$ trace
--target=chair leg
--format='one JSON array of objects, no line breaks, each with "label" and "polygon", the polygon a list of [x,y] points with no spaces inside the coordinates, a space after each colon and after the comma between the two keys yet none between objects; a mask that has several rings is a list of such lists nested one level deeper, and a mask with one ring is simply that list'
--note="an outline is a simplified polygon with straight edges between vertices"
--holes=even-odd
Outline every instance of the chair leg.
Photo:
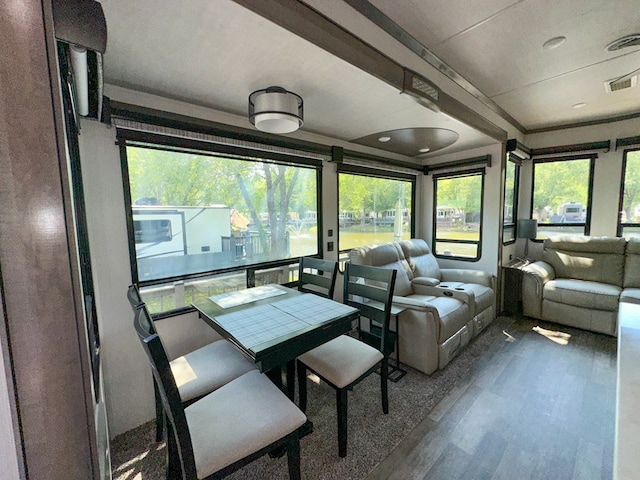
[{"label": "chair leg", "polygon": [[297,362],[297,369],[299,392],[299,407],[302,412],[306,412],[307,404],[307,372],[306,365],[298,360]]},{"label": "chair leg", "polygon": [[295,393],[295,374],[296,360],[288,360],[286,366],[286,385],[287,389],[286,391],[287,395],[291,401],[294,401]]},{"label": "chair leg", "polygon": [[337,409],[338,429],[339,457],[345,457],[347,453],[347,397],[348,389],[337,389],[336,391]]},{"label": "chair leg", "polygon": [[156,421],[156,435],[155,433],[156,442],[162,441],[163,437],[163,429],[166,422],[165,415],[160,396],[158,388],[155,379],[153,380],[154,392],[155,405]]},{"label": "chair leg", "polygon": [[381,373],[380,377],[381,379],[381,387],[382,403],[383,413],[387,415],[389,410],[388,403],[388,370],[389,366],[388,363],[389,361],[387,356],[385,356],[382,361]]},{"label": "chair leg", "polygon": [[164,429],[166,437],[166,476],[167,480],[182,479],[183,477],[182,467],[174,430],[169,422],[165,422],[166,427]]},{"label": "chair leg", "polygon": [[287,456],[289,476],[289,480],[301,480],[301,474],[300,451],[300,441],[298,437],[296,437],[288,442],[287,447]]}]

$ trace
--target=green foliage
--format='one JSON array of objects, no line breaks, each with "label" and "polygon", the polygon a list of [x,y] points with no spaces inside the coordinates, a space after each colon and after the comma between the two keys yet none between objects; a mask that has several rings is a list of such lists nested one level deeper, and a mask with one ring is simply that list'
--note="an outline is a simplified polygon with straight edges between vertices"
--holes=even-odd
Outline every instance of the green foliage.
[{"label": "green foliage", "polygon": [[623,209],[626,217],[626,221],[631,222],[635,222],[640,221],[640,218],[634,218],[634,207],[640,200],[638,197],[638,193],[640,193],[640,151],[627,152],[626,161],[626,167],[624,179],[624,186]]},{"label": "green foliage", "polygon": [[533,208],[540,221],[544,221],[548,215],[557,215],[562,204],[572,202],[579,203],[586,207],[587,203],[590,166],[590,159],[581,159],[577,160],[558,161],[536,164],[534,168],[535,179],[534,184]]},{"label": "green foliage", "polygon": [[[290,212],[295,211],[302,213],[306,210],[316,210],[316,178],[314,169],[271,164],[253,159],[246,160],[137,147],[127,147],[130,186],[132,202],[144,197],[156,198],[159,205],[174,206],[195,206],[224,205],[237,210],[251,220],[253,229],[258,230],[265,251],[269,251],[272,255],[281,256],[286,250],[285,232]],[[267,236],[262,214],[268,215],[268,225],[271,235]],[[271,245],[266,245],[266,238],[271,238]]]}]

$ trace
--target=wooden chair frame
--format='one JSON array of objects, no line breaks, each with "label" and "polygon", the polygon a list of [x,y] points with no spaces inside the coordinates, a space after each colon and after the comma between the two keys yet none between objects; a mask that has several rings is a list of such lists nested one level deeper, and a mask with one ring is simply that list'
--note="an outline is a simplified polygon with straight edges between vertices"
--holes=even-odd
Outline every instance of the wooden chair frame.
[{"label": "wooden chair frame", "polygon": [[[338,263],[334,261],[309,257],[301,257],[299,263],[298,286],[298,290],[305,293],[313,293],[333,300],[333,298],[338,270]],[[307,285],[314,285],[327,291],[323,292],[311,288],[308,288]],[[330,276],[323,275],[323,272],[330,272]],[[315,270],[317,273],[305,271],[309,269]]]},{"label": "wooden chair frame", "polygon": [[[344,457],[347,451],[347,393],[358,383],[380,368],[382,406],[384,414],[388,414],[388,368],[389,356],[395,347],[395,334],[389,327],[394,286],[397,272],[395,270],[347,263],[345,268],[343,293],[344,297],[344,303],[359,309],[361,314],[358,320],[358,334],[360,340],[381,351],[383,358],[381,362],[364,372],[356,380],[342,388],[338,387],[298,360],[297,365],[300,408],[305,413],[307,405],[307,370],[311,371],[336,390],[339,456]],[[370,322],[370,331],[361,330],[361,317],[367,317]]]},{"label": "wooden chair frame", "polygon": [[287,452],[290,480],[301,480],[300,465],[300,428],[288,435],[240,460],[227,466],[203,479],[198,479],[192,441],[182,401],[170,367],[168,356],[157,333],[153,332],[153,326],[144,308],[137,310],[134,320],[134,325],[149,361],[167,421],[164,425],[163,432],[166,442],[167,464],[166,479],[201,480],[210,480],[223,478],[236,471],[264,454],[280,450],[285,447]]}]

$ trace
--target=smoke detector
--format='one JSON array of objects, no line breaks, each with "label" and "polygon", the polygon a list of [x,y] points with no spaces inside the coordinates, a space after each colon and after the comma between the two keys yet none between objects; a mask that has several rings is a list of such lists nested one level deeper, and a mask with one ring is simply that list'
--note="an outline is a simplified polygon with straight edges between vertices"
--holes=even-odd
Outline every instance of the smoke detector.
[{"label": "smoke detector", "polygon": [[636,33],[622,37],[607,45],[606,50],[609,51],[616,51],[627,47],[640,46],[640,34]]}]

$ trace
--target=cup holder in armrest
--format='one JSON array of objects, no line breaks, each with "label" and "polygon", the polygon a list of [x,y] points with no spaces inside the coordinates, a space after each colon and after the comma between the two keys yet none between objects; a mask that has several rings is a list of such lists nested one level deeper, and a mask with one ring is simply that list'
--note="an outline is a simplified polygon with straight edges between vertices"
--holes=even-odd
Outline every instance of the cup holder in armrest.
[{"label": "cup holder in armrest", "polygon": [[448,297],[452,297],[453,295],[453,293],[449,291],[445,290],[443,293],[444,295]]}]

